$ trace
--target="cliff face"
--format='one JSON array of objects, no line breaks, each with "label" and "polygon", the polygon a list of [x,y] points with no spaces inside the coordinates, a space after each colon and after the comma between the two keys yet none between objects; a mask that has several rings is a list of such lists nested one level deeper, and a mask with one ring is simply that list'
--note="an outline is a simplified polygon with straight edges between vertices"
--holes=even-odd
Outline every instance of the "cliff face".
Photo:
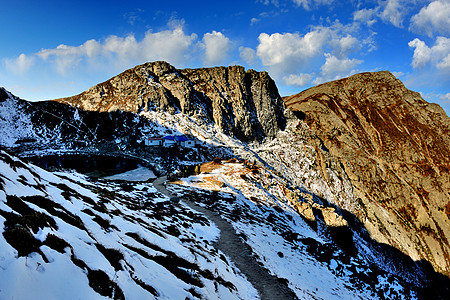
[{"label": "cliff face", "polygon": [[129,70],[76,96],[55,100],[86,110],[102,112],[120,110],[136,113],[158,109],[174,113],[178,111],[216,124],[224,133],[233,135],[243,140],[260,140],[266,137],[272,137],[285,126],[284,110],[285,106],[278,92],[275,84],[266,72],[257,72],[253,70],[246,70],[238,66],[203,69],[194,69],[178,70],[166,62],[145,63]]},{"label": "cliff face", "polygon": [[389,72],[357,74],[351,77],[320,85],[293,96],[284,99],[288,108],[295,111],[320,138],[331,155],[339,160],[353,187],[353,198],[356,203],[347,204],[364,224],[374,239],[394,246],[410,256],[415,260],[425,260],[431,263],[436,270],[449,276],[450,269],[450,120],[439,105],[427,103],[418,93],[409,90]]}]

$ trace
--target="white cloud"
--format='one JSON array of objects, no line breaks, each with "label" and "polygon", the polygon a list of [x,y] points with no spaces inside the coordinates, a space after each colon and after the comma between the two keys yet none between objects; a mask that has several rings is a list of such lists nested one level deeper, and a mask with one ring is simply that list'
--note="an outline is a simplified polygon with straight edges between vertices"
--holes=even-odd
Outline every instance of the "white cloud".
[{"label": "white cloud", "polygon": [[192,44],[197,38],[197,34],[186,35],[181,27],[179,27],[172,30],[163,31],[155,33],[147,32],[143,41],[142,42],[143,47],[140,52],[140,57],[144,58],[146,61],[155,60],[166,60],[172,63],[176,64],[180,63],[181,64],[185,62]]},{"label": "white cloud", "polygon": [[409,45],[408,46],[415,49],[414,51],[412,64],[413,68],[421,68],[425,66],[430,62],[431,58],[431,49],[422,41],[417,38],[407,44]]},{"label": "white cloud", "polygon": [[362,61],[357,59],[353,59],[345,58],[341,59],[329,53],[324,53],[326,60],[324,65],[322,65],[321,70],[321,74],[314,81],[315,84],[319,84],[331,80],[335,80],[344,77],[348,76],[357,72],[354,68],[358,65],[362,63]]},{"label": "white cloud", "polygon": [[311,58],[322,54],[322,50],[327,42],[330,35],[329,30],[323,29],[316,29],[302,36],[297,33],[283,33],[285,34],[276,33],[269,35],[265,33],[261,33],[258,39],[260,44],[257,47],[257,55],[261,60],[263,65],[270,68],[276,75],[285,74],[294,74],[300,66],[308,64]]},{"label": "white cloud", "polygon": [[419,33],[423,33],[431,37],[432,37],[434,32],[445,35],[446,34],[450,34],[450,1],[446,0],[439,0],[431,2],[428,6],[422,8],[418,14],[414,15],[411,19],[410,30]]},{"label": "white cloud", "polygon": [[448,94],[441,95],[440,98],[442,100],[448,102],[446,103],[450,103],[450,93],[446,93]]},{"label": "white cloud", "polygon": [[59,73],[63,75],[67,73],[68,69],[73,68],[80,62],[82,61],[83,57],[93,57],[100,54],[102,50],[103,46],[98,42],[94,40],[88,40],[83,44],[79,46],[68,46],[63,44],[53,49],[43,49],[35,55],[45,61],[49,61],[54,64],[56,69]]},{"label": "white cloud", "polygon": [[309,10],[313,7],[321,5],[330,5],[335,1],[333,0],[293,0],[294,3],[298,6],[304,6],[302,7],[306,10]]},{"label": "white cloud", "polygon": [[403,27],[403,21],[407,12],[408,8],[411,4],[410,2],[402,0],[388,0],[382,3],[382,10],[380,14],[381,19],[390,23],[397,27]]},{"label": "white cloud", "polygon": [[53,64],[59,73],[64,74],[69,70],[84,62],[88,64],[99,63],[114,64],[117,68],[130,67],[136,64],[152,60],[166,60],[172,63],[183,63],[190,50],[192,44],[197,38],[196,34],[186,35],[181,27],[171,30],[167,30],[154,33],[151,31],[147,31],[143,39],[139,41],[132,35],[122,37],[111,35],[103,41],[89,40],[79,46],[60,45],[53,49],[44,49],[36,53],[36,57]]},{"label": "white cloud", "polygon": [[4,62],[6,68],[10,71],[16,74],[23,74],[25,73],[34,65],[35,61],[33,57],[30,57],[22,53],[17,58],[13,59],[5,59]]},{"label": "white cloud", "polygon": [[450,70],[450,54],[449,54],[446,56],[440,61],[436,65],[438,69],[449,70]]},{"label": "white cloud", "polygon": [[239,49],[240,57],[246,64],[250,65],[250,66],[255,64],[257,60],[256,52],[254,49],[246,47],[240,47]]},{"label": "white cloud", "polygon": [[231,49],[231,42],[229,38],[228,38],[220,32],[213,31],[212,33],[208,33],[204,34],[202,41],[205,52],[204,62],[209,65],[213,65],[222,63],[228,56],[228,54]]},{"label": "white cloud", "polygon": [[355,52],[361,49],[361,42],[356,38],[350,35],[347,35],[343,37],[342,38],[333,40],[332,43],[335,49],[334,54],[340,58],[348,56],[351,52]]},{"label": "white cloud", "polygon": [[436,38],[435,46],[429,47],[421,40],[417,38],[407,44],[412,48],[414,48],[414,51],[412,63],[413,68],[418,69],[423,68],[429,65],[445,71],[450,71],[450,38],[442,37],[441,36]]},{"label": "white cloud", "polygon": [[365,8],[354,12],[353,16],[353,20],[359,22],[363,23],[369,26],[372,26],[377,20],[376,21],[377,16],[379,13],[379,9],[377,8],[371,9],[367,9]]},{"label": "white cloud", "polygon": [[287,76],[284,77],[283,80],[285,83],[285,84],[293,86],[304,86],[308,84],[311,80],[313,77],[313,75],[311,74],[306,73],[302,73],[300,74],[291,74]]},{"label": "white cloud", "polygon": [[392,71],[392,74],[397,78],[401,77],[405,75],[403,72],[399,71],[398,72]]},{"label": "white cloud", "polygon": [[250,26],[252,26],[261,21],[260,19],[256,18],[252,18],[250,22]]},{"label": "white cloud", "polygon": [[[370,37],[362,37],[357,26],[349,25],[343,25],[338,21],[328,27],[320,26],[312,27],[310,31],[303,35],[296,33],[274,33],[270,35],[262,32],[259,36],[259,43],[256,49],[256,54],[260,59],[262,64],[269,72],[274,79],[292,83],[299,79],[297,74],[312,74],[318,70],[324,63],[328,66],[331,62],[324,56],[324,53],[328,53],[340,61],[342,66],[346,62],[356,63],[359,60],[352,60],[347,57],[352,53],[359,52],[363,48],[367,51],[372,50],[372,42],[373,36],[369,31]],[[344,70],[343,74],[348,75]],[[359,34],[355,37],[353,34]]]}]

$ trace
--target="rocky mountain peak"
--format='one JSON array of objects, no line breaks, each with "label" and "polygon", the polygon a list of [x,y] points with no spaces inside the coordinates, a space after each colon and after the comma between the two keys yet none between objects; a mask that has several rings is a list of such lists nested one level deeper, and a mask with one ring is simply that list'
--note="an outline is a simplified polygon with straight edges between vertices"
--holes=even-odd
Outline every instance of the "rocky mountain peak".
[{"label": "rocky mountain peak", "polygon": [[439,105],[427,103],[418,93],[409,90],[389,72],[380,72],[359,74],[343,79],[319,85],[296,95],[284,99],[288,108],[296,111],[317,134],[323,142],[326,148],[333,156],[338,158],[353,186],[354,203],[339,204],[345,207],[353,207],[353,211],[365,225],[373,237],[379,241],[392,245],[406,253],[415,260],[424,260],[430,262],[436,270],[446,274],[450,274],[450,181],[450,120]]},{"label": "rocky mountain peak", "polygon": [[285,107],[274,82],[266,72],[257,72],[253,70],[247,70],[239,66],[179,70],[166,62],[158,61],[137,66],[93,87],[87,91],[75,96],[56,100],[88,111],[113,111],[118,110],[136,113],[153,110],[163,110],[173,114],[179,111],[207,122],[214,122],[224,133],[233,135],[244,140],[260,140],[266,137],[273,137],[280,129],[284,128],[286,121],[284,115]]}]

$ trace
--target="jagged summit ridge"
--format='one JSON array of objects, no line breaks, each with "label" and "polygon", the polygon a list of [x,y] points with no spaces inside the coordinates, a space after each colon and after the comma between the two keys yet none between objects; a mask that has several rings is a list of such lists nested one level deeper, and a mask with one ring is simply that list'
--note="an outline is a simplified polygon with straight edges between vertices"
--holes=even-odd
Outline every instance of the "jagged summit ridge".
[{"label": "jagged summit ridge", "polygon": [[418,93],[409,90],[388,71],[379,72],[358,74],[350,77],[316,86],[301,93],[284,99],[287,106],[301,115],[305,122],[320,138],[331,155],[338,158],[353,187],[353,205],[338,204],[345,207],[353,207],[353,211],[361,220],[374,238],[381,242],[393,245],[417,260],[425,260],[430,262],[437,271],[450,275],[450,208],[450,155],[450,120],[439,105],[426,102]]},{"label": "jagged summit ridge", "polygon": [[266,137],[273,137],[279,130],[284,128],[286,121],[284,115],[285,107],[274,82],[266,72],[258,72],[237,66],[179,70],[167,63],[160,61],[137,66],[93,87],[87,91],[75,96],[56,100],[85,110],[96,111],[111,111],[120,110],[136,113],[152,110],[163,110],[172,113],[178,111],[208,122],[214,122],[224,133],[233,135],[243,140],[260,140]]}]

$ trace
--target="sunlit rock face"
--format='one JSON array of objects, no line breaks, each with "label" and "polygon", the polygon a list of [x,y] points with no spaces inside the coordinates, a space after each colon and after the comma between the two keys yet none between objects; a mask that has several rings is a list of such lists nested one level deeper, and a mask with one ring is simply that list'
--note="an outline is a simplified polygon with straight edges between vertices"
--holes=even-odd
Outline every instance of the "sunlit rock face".
[{"label": "sunlit rock face", "polygon": [[352,210],[364,224],[374,239],[396,247],[416,260],[427,260],[438,272],[450,275],[450,171],[450,120],[440,106],[426,102],[418,93],[409,90],[389,72],[364,73],[316,86],[301,93],[284,99],[288,108],[294,111],[320,138],[331,155],[341,161],[340,168],[344,169],[353,187],[352,195],[339,201],[352,201],[352,203],[336,203]]},{"label": "sunlit rock face", "polygon": [[107,112],[118,110],[138,113],[142,111],[163,110],[172,113],[181,112],[208,122],[214,122],[223,132],[247,141],[252,140],[261,140],[267,137],[273,137],[279,130],[284,128],[286,121],[284,115],[285,107],[274,82],[266,72],[257,72],[253,70],[247,70],[239,66],[193,69],[178,70],[166,62],[154,62],[137,66],[122,73],[103,83],[96,85],[87,91],[75,96],[56,100],[85,110]]}]

